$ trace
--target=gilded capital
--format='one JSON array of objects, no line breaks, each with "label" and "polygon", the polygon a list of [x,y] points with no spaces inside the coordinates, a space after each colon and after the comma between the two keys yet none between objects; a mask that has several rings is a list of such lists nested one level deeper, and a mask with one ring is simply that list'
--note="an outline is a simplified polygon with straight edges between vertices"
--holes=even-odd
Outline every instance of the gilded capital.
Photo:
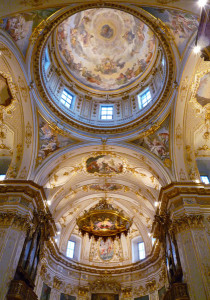
[{"label": "gilded capital", "polygon": [[186,215],[176,219],[174,219],[171,226],[171,230],[172,230],[176,233],[188,230],[192,228],[202,228],[204,227],[203,222],[203,216],[201,215]]},{"label": "gilded capital", "polygon": [[0,213],[0,226],[7,227],[12,226],[10,227],[16,228],[20,230],[26,231],[30,226],[30,220],[29,216],[24,216],[14,212],[7,212],[9,213],[3,212],[5,213]]}]

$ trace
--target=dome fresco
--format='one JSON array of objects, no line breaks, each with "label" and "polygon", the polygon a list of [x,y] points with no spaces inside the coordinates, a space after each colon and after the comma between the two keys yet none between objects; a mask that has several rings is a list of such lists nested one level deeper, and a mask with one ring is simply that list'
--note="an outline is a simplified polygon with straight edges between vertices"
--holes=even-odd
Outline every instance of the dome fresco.
[{"label": "dome fresco", "polygon": [[97,8],[95,9],[90,9],[74,14],[61,23],[56,32],[58,50],[62,62],[73,77],[89,88],[107,91],[119,89],[131,84],[139,78],[148,68],[153,58],[157,41],[151,29],[141,21],[132,15],[119,10],[107,8]]}]

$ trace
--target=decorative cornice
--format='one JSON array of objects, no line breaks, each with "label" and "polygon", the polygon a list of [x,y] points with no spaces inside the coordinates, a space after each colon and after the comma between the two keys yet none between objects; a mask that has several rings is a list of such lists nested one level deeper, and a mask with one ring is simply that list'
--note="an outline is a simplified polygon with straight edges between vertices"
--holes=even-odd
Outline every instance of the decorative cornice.
[{"label": "decorative cornice", "polygon": [[[56,227],[53,218],[49,209],[46,203],[46,198],[43,187],[40,186],[32,181],[22,180],[5,180],[0,183],[0,196],[3,195],[5,199],[7,197],[14,196],[18,197],[19,196],[24,197],[25,201],[27,199],[32,205],[34,212],[33,211],[34,216],[34,220],[40,223],[44,223],[47,226],[46,231],[49,236],[54,236],[56,231]],[[11,202],[4,202],[8,204],[7,207],[14,204]],[[9,214],[9,212],[5,211],[4,214]]]},{"label": "decorative cornice", "polygon": [[108,275],[115,274],[120,274],[138,271],[144,269],[153,264],[158,263],[158,262],[161,258],[161,249],[160,244],[157,244],[153,249],[150,255],[148,255],[146,259],[142,261],[125,266],[116,267],[112,269],[109,268],[111,267],[100,267],[92,266],[76,262],[77,261],[71,261],[61,254],[58,249],[56,244],[51,240],[48,241],[46,245],[55,261],[60,263],[67,267],[67,268],[71,268],[78,271],[86,272],[94,274]]},{"label": "decorative cornice", "polygon": [[209,197],[210,195],[210,186],[206,185],[202,183],[197,183],[190,181],[192,182],[175,182],[161,188],[159,196],[160,209],[159,207],[158,212],[159,215],[163,215],[166,213],[169,202],[173,201],[175,199],[185,197]]}]

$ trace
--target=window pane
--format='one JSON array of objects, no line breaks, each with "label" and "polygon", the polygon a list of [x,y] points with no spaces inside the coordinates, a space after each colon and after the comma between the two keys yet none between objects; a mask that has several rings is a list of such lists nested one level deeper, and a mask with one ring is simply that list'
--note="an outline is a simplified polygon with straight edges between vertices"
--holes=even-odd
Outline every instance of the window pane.
[{"label": "window pane", "polygon": [[107,106],[101,106],[100,113],[100,119],[105,120],[112,120],[113,118],[113,106],[109,106],[111,105]]},{"label": "window pane", "polygon": [[60,98],[61,103],[67,107],[68,108],[70,108],[72,103],[73,95],[68,92],[69,91],[63,90],[63,92],[61,96],[61,100]]},{"label": "window pane", "polygon": [[72,241],[68,241],[67,250],[66,255],[68,256],[66,257],[73,258],[74,254],[75,244],[76,243]]},{"label": "window pane", "polygon": [[205,184],[210,184],[210,183],[209,179],[207,175],[201,175],[200,178],[201,176],[201,181]]},{"label": "window pane", "polygon": [[145,258],[145,251],[144,242],[140,242],[142,243],[138,243],[138,247],[139,257],[140,260]]},{"label": "window pane", "polygon": [[150,90],[147,89],[147,90],[142,93],[138,96],[139,108],[141,109],[147,105],[151,100],[151,95]]}]

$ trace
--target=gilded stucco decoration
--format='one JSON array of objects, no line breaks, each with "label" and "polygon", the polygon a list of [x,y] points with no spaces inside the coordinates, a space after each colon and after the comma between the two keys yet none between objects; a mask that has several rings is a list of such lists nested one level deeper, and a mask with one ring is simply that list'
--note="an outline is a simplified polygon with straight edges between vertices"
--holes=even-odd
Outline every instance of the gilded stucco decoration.
[{"label": "gilded stucco decoration", "polygon": [[175,136],[176,140],[176,143],[178,147],[178,149],[180,149],[183,143],[183,129],[182,129],[180,124],[178,124],[176,128],[176,132]]},{"label": "gilded stucco decoration", "polygon": [[25,102],[27,102],[28,96],[29,98],[29,91],[30,87],[27,86],[26,83],[20,75],[18,78],[18,87],[21,94]]},{"label": "gilded stucco decoration", "polygon": [[29,124],[29,120],[27,124],[26,123],[25,138],[25,142],[27,146],[28,149],[30,145],[31,145],[32,141],[32,127],[30,123]]},{"label": "gilded stucco decoration", "polygon": [[21,4],[23,5],[34,6],[34,7],[39,6],[43,4],[44,4],[50,0],[21,0],[20,3]]}]

